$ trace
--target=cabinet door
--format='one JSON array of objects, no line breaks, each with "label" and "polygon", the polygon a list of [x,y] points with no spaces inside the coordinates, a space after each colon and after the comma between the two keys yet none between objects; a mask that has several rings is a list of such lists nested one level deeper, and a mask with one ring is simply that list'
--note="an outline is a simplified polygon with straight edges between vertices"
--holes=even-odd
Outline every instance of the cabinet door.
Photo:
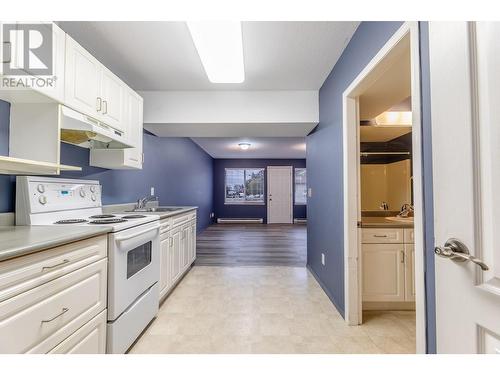
[{"label": "cabinet door", "polygon": [[190,249],[189,226],[184,226],[182,232],[183,233],[182,240],[182,272],[183,272],[188,268],[189,264],[189,247]]},{"label": "cabinet door", "polygon": [[134,165],[138,169],[142,169],[143,159],[143,99],[138,94],[131,90],[128,90],[127,101],[125,108],[128,115],[126,134],[127,138],[133,147],[134,148],[129,149],[127,156],[130,165]]},{"label": "cabinet door", "polygon": [[101,116],[101,120],[108,125],[116,129],[123,131],[125,130],[123,115],[124,109],[123,110],[124,102],[124,85],[119,78],[114,75],[111,71],[103,67],[102,69],[101,86],[102,107]]},{"label": "cabinet door", "polygon": [[415,301],[415,281],[414,277],[415,253],[415,249],[414,244],[405,244],[405,301]]},{"label": "cabinet door", "polygon": [[182,241],[182,232],[180,228],[176,228],[173,232],[172,237],[173,245],[172,249],[171,280],[171,286],[177,281],[180,276],[181,272],[181,263]]},{"label": "cabinet door", "polygon": [[362,269],[363,301],[405,301],[405,275],[404,252],[404,245],[400,244],[362,244]]},{"label": "cabinet door", "polygon": [[196,257],[196,223],[195,221],[191,224],[190,229],[190,235],[191,239],[190,248],[190,263],[192,263],[195,261]]},{"label": "cabinet door", "polygon": [[168,288],[169,282],[169,251],[170,237],[166,237],[160,241],[160,277],[159,281],[160,297],[165,293]]},{"label": "cabinet door", "polygon": [[89,116],[99,118],[102,112],[102,99],[100,92],[101,71],[102,67],[98,60],[97,60],[70,37],[66,35],[65,98],[66,105]]}]

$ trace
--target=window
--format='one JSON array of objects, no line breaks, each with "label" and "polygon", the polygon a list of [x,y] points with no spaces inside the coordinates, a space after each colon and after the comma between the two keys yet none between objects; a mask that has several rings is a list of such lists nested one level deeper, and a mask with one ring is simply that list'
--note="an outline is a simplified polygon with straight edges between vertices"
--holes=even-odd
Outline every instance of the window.
[{"label": "window", "polygon": [[245,169],[227,168],[225,171],[225,204],[264,204],[264,168],[251,168]]},{"label": "window", "polygon": [[295,168],[295,178],[294,176],[295,184],[295,204],[299,205],[300,204],[307,204],[307,177],[306,168]]}]

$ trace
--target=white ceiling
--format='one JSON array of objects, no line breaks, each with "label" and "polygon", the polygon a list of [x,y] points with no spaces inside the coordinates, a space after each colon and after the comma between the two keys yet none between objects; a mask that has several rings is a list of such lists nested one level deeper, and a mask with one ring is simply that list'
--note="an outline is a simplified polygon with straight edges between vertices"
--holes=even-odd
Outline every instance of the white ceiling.
[{"label": "white ceiling", "polygon": [[[306,158],[306,142],[304,137],[273,137],[269,138],[191,138],[196,143],[214,158],[220,159],[225,158],[264,159],[285,159]],[[244,142],[252,144],[248,150],[240,150],[238,144]]]},{"label": "white ceiling", "polygon": [[397,55],[391,56],[392,61],[394,61],[376,81],[360,95],[359,104],[360,120],[370,120],[392,107],[400,103],[402,107],[406,106],[410,106],[410,102],[404,100],[411,96],[411,69],[410,46],[409,35],[402,39],[397,50],[392,52]]},{"label": "white ceiling", "polygon": [[411,132],[413,128],[406,126],[389,126],[385,127],[373,126],[360,126],[360,142],[386,142]]},{"label": "white ceiling", "polygon": [[136,90],[318,90],[333,67],[358,26],[358,22],[242,22],[242,28],[246,80],[241,84],[215,84],[209,82],[202,65],[185,22],[113,22],[109,21],[91,22],[66,22],[57,22],[63,29],[101,61],[105,65]]}]

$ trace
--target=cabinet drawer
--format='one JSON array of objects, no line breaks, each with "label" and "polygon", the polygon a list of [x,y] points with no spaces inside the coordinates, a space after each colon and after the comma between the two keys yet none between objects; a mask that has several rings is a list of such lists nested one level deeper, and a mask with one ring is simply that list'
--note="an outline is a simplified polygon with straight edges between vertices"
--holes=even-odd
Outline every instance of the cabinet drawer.
[{"label": "cabinet drawer", "polygon": [[104,354],[106,349],[107,310],[105,310],[99,314],[49,352],[49,354]]},{"label": "cabinet drawer", "polygon": [[362,228],[362,243],[403,243],[403,228],[381,228],[383,229],[375,228]]},{"label": "cabinet drawer", "polygon": [[107,256],[107,236],[105,235],[76,242],[44,251],[5,261],[0,263],[0,302],[33,288],[83,267]]},{"label": "cabinet drawer", "polygon": [[414,229],[404,229],[404,243],[408,243],[413,244],[414,242]]},{"label": "cabinet drawer", "polygon": [[172,218],[172,227],[176,227],[180,225],[182,225],[188,223],[190,219],[190,215],[186,214],[181,214],[183,215],[177,216]]},{"label": "cabinet drawer", "polygon": [[172,227],[172,218],[165,218],[160,221],[160,234],[162,234],[168,232]]},{"label": "cabinet drawer", "polygon": [[103,259],[85,267],[15,296],[0,303],[0,353],[45,353],[53,348],[106,308],[107,268],[107,260]]}]

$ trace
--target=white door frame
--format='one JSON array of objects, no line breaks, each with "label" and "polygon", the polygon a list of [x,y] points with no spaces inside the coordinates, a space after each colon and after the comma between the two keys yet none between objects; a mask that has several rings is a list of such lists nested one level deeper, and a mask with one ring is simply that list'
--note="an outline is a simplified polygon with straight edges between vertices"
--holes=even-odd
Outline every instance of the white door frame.
[{"label": "white door frame", "polygon": [[285,168],[290,170],[290,198],[291,196],[290,203],[290,218],[291,218],[289,223],[292,224],[293,222],[293,209],[294,205],[293,186],[294,182],[293,177],[294,179],[293,170],[293,166],[267,166],[267,185],[266,189],[267,209],[267,223],[269,223],[270,213],[269,194],[270,188],[269,190],[270,184],[270,174],[273,169],[281,169]]},{"label": "white door frame", "polygon": [[361,325],[362,315],[360,247],[360,231],[357,226],[360,214],[359,159],[359,123],[358,119],[359,109],[358,97],[367,88],[386,70],[388,61],[387,57],[398,48],[403,48],[401,41],[408,36],[411,53],[411,94],[412,111],[413,177],[415,216],[414,221],[415,243],[416,323],[416,345],[417,353],[426,353],[425,277],[423,222],[422,156],[421,141],[420,85],[419,32],[418,22],[405,22],[395,33],[376,55],[353,81],[343,94],[343,160],[344,238],[345,299],[345,319],[349,325]]}]

